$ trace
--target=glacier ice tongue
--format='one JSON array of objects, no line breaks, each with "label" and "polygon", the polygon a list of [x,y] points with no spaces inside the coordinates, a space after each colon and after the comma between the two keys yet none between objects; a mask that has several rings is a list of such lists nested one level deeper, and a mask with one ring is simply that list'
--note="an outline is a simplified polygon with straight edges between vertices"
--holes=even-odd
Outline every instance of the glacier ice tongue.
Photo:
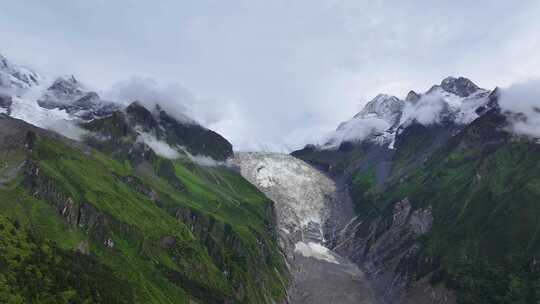
[{"label": "glacier ice tongue", "polygon": [[327,177],[302,161],[289,155],[274,153],[252,152],[254,153],[237,153],[236,156],[243,176],[258,187],[271,199],[275,202],[278,215],[278,222],[279,226],[292,234],[298,235],[297,240],[310,240],[320,242],[324,241],[323,225],[328,215],[327,210],[327,201],[333,199],[335,191],[335,184]]},{"label": "glacier ice tongue", "polygon": [[365,276],[358,266],[325,247],[324,229],[329,217],[329,208],[337,202],[336,185],[332,180],[304,162],[292,156],[283,154],[258,152],[236,153],[233,163],[239,167],[242,175],[274,202],[280,234],[280,244],[286,256],[292,279],[289,289],[287,302],[293,304],[319,304],[334,303],[349,304],[364,303],[368,304],[375,303],[371,288]]}]

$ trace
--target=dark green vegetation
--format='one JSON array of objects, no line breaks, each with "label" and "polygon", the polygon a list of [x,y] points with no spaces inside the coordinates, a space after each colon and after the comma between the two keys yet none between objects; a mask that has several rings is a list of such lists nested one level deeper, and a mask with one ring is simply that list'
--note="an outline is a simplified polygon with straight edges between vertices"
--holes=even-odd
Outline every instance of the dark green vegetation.
[{"label": "dark green vegetation", "polygon": [[355,199],[355,209],[356,213],[361,214],[366,217],[373,216],[372,212],[378,209],[376,198],[377,190],[376,179],[373,170],[369,170],[365,172],[359,172],[355,173],[352,179],[352,195]]},{"label": "dark green vegetation", "polygon": [[[276,242],[272,202],[236,173],[228,169],[201,167],[188,161],[163,159],[146,149],[141,158],[125,159],[116,151],[103,149],[103,153],[7,117],[0,117],[0,153],[2,164],[0,172],[0,237],[0,301],[11,303],[189,303],[190,299],[198,303],[268,303],[285,297],[286,270]],[[116,126],[108,132],[124,132]]]},{"label": "dark green vegetation", "polygon": [[433,259],[435,272],[433,282],[442,281],[459,292],[459,303],[535,303],[540,301],[540,270],[536,262],[540,251],[540,241],[538,234],[540,227],[540,145],[525,139],[513,138],[499,128],[505,122],[503,117],[493,112],[480,118],[453,138],[422,167],[404,182],[393,186],[387,198],[408,196],[415,207],[433,206],[435,222],[434,228],[426,238],[421,258]]},{"label": "dark green vegetation", "polygon": [[0,274],[0,303],[26,303],[30,302],[51,303],[134,303],[132,286],[117,278],[111,269],[100,263],[93,257],[74,252],[61,249],[54,243],[50,241],[36,238],[19,226],[18,222],[12,222],[0,214],[0,264],[2,268]]},{"label": "dark green vegetation", "polygon": [[[506,118],[493,108],[452,137],[441,140],[440,132],[426,127],[416,126],[404,132],[396,143],[396,151],[389,151],[385,157],[370,158],[370,149],[359,145],[335,151],[347,165],[339,174],[349,179],[352,194],[358,214],[368,221],[376,218],[391,219],[394,203],[408,197],[414,209],[432,207],[434,221],[432,230],[417,240],[422,247],[413,261],[408,260],[395,271],[412,272],[414,280],[429,276],[432,284],[444,284],[457,292],[458,303],[538,303],[540,299],[540,169],[540,144],[531,139],[513,136],[506,131]],[[328,165],[328,153],[305,149],[295,153],[306,159]],[[387,229],[382,226],[380,233]]]}]

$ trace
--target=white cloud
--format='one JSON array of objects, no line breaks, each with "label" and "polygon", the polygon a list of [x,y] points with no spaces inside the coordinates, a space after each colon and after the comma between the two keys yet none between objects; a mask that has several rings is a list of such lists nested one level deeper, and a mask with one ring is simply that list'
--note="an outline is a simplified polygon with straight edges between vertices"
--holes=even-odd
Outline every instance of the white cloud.
[{"label": "white cloud", "polygon": [[117,83],[104,93],[105,98],[127,105],[134,101],[139,101],[149,109],[153,109],[157,104],[168,113],[180,121],[194,123],[187,115],[188,110],[185,105],[193,106],[196,102],[196,99],[190,92],[179,85],[161,85],[155,79],[136,77],[132,77],[130,80]]},{"label": "white cloud", "polygon": [[[184,89],[177,88],[181,105],[197,120],[231,139],[238,150],[256,149],[262,146],[277,150],[302,147],[310,138],[313,130],[324,127],[328,131],[357,112],[360,101],[382,92],[402,96],[410,89],[422,92],[448,75],[466,75],[481,86],[490,88],[533,76],[540,76],[540,18],[540,3],[536,0],[512,1],[428,1],[286,0],[264,1],[180,1],[166,0],[156,3],[129,0],[107,1],[28,0],[24,1],[6,1],[0,11],[0,32],[3,54],[19,63],[37,65],[38,69],[63,74],[74,74],[84,82],[100,89],[105,89],[133,75],[143,75],[142,79],[159,79],[161,83],[178,83],[196,94],[194,108],[186,106],[193,94],[183,95]],[[157,85],[167,90],[167,85]]]},{"label": "white cloud", "polygon": [[540,137],[540,80],[536,79],[514,84],[502,90],[500,95],[499,104],[502,110],[515,115],[509,115],[512,131],[517,134],[529,136],[537,138]]},{"label": "white cloud", "polygon": [[180,154],[173,148],[165,142],[158,139],[152,135],[147,133],[141,132],[137,140],[146,144],[158,155],[170,159],[176,159],[180,157]]},{"label": "white cloud", "polygon": [[429,125],[439,123],[441,119],[441,114],[446,108],[447,110],[448,105],[441,97],[436,95],[427,94],[422,96],[418,102],[414,104],[406,103],[404,110],[403,116],[401,122],[409,122],[414,120],[419,123],[423,125]]},{"label": "white cloud", "polygon": [[338,129],[330,134],[324,141],[325,148],[337,148],[342,142],[354,142],[364,140],[369,136],[375,134],[379,134],[389,129],[391,126],[387,120],[372,117],[366,118],[354,118],[347,122],[340,125]]}]

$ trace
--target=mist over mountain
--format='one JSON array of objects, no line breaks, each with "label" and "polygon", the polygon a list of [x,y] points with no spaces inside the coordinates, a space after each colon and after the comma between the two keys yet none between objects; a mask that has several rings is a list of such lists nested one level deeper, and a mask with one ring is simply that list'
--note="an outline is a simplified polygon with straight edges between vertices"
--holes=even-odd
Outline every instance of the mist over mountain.
[{"label": "mist over mountain", "polygon": [[[341,303],[477,303],[486,299],[490,303],[510,303],[513,299],[536,301],[535,285],[540,281],[540,273],[534,263],[538,254],[536,205],[538,201],[540,92],[536,80],[488,90],[463,77],[447,77],[421,94],[411,90],[404,99],[381,93],[335,130],[290,155],[264,152],[239,153],[226,138],[205,126],[226,119],[228,113],[205,111],[206,105],[181,86],[161,86],[154,80],[137,78],[116,85],[102,96],[89,88],[75,76],[48,77],[1,57],[0,152],[5,165],[0,171],[0,207],[7,212],[1,227],[13,227],[18,242],[6,251],[29,250],[23,263],[1,274],[16,278],[7,282],[7,298],[32,300],[44,296],[60,297],[62,293],[29,278],[23,265],[38,266],[55,288],[66,288],[75,301],[148,302],[162,303],[165,297],[188,303],[326,303],[335,300]],[[65,263],[82,263],[82,269],[70,266],[60,275],[58,264],[35,261],[34,254]],[[126,293],[113,291],[98,281],[124,283]],[[131,276],[133,272],[144,272],[148,279],[141,281]],[[48,227],[42,234],[32,232],[36,224]],[[144,285],[159,290],[159,296],[147,292]],[[132,259],[128,264],[115,260],[115,256]],[[499,287],[516,285],[515,280],[521,283],[519,290]],[[27,217],[28,208],[37,208],[41,211]],[[18,195],[27,204],[22,206],[12,198]],[[92,288],[81,288],[80,281],[90,282]],[[29,292],[24,286],[32,286],[38,293]],[[6,264],[18,259],[4,258]],[[129,218],[123,207],[129,206]]]},{"label": "mist over mountain", "polygon": [[540,85],[540,80],[531,80],[531,81],[520,83],[516,83],[505,89],[501,90],[500,105],[503,110],[511,113],[513,117],[511,120],[512,124],[511,127],[513,132],[538,138],[540,137]]},{"label": "mist over mountain", "polygon": [[102,1],[30,0],[4,2],[0,11],[0,267],[0,303],[253,304],[540,304],[540,38],[540,1],[422,1],[407,2],[336,0],[260,1]]},{"label": "mist over mountain", "polygon": [[538,108],[540,104],[538,90],[538,81],[534,80],[522,83],[518,83],[506,88],[496,88],[492,91],[477,87],[471,80],[461,77],[457,78],[449,77],[442,81],[440,85],[435,85],[425,93],[419,94],[413,91],[403,100],[396,97],[384,94],[380,94],[366,104],[363,110],[348,121],[341,123],[335,131],[325,136],[322,140],[322,147],[329,149],[336,148],[344,142],[360,142],[367,139],[383,144],[388,144],[392,148],[396,138],[401,130],[411,124],[417,123],[424,126],[452,124],[465,126],[477,118],[487,108],[495,106],[494,101],[509,118],[510,122],[509,129],[515,134],[538,138]]},{"label": "mist over mountain", "polygon": [[181,87],[175,95],[184,96],[186,88],[197,101],[193,104],[178,102],[197,113],[187,113],[190,117],[227,137],[238,150],[254,150],[291,151],[319,138],[322,133],[332,131],[339,123],[348,119],[379,93],[384,93],[404,99],[410,89],[423,93],[449,75],[466,76],[483,88],[506,87],[513,83],[540,76],[539,43],[537,39],[539,4],[533,0],[507,3],[484,0],[473,3],[464,0],[434,4],[428,1],[395,4],[385,1],[373,3],[344,0],[291,1],[278,0],[271,3],[235,1],[231,4],[203,0],[194,4],[167,0],[161,4],[120,0],[113,4],[101,1],[67,3],[62,0],[47,1],[29,0],[22,3],[12,1],[5,4],[0,16],[0,35],[4,38],[0,53],[17,63],[31,66],[40,73],[51,75],[73,75],[107,100],[107,94],[102,94],[118,83],[129,82],[131,78],[152,79],[154,88]]}]

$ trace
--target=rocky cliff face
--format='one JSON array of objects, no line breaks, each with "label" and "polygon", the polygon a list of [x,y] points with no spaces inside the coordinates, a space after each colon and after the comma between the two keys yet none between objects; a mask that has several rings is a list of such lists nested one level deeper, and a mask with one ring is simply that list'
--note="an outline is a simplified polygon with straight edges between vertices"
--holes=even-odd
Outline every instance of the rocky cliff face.
[{"label": "rocky cliff face", "polygon": [[[430,261],[420,260],[417,255],[421,245],[417,239],[431,230],[433,221],[432,209],[430,207],[413,210],[410,201],[406,198],[394,204],[391,218],[379,217],[369,220],[354,217],[337,235],[333,249],[342,255],[348,257],[365,271],[371,284],[376,292],[376,298],[379,303],[401,303],[404,293],[410,282],[415,280],[415,274],[419,267],[430,267]],[[437,301],[435,297],[431,303],[448,303],[443,301]],[[416,296],[416,300],[420,301],[422,297]]]}]

